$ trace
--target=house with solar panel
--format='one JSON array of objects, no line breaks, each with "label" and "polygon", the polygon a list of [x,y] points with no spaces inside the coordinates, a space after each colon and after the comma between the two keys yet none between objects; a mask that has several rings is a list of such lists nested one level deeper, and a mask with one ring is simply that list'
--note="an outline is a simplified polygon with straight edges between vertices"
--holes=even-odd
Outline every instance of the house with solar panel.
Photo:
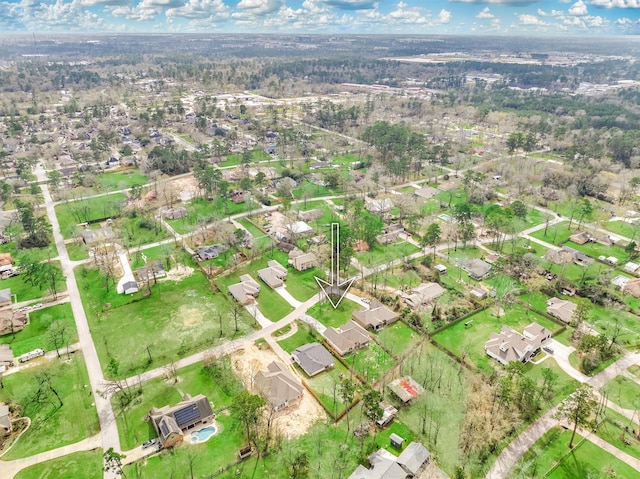
[{"label": "house with solar panel", "polygon": [[163,448],[168,448],[183,441],[185,434],[189,431],[212,423],[215,417],[208,399],[205,395],[199,394],[193,397],[185,393],[182,401],[174,406],[165,406],[161,408],[152,408],[149,414],[149,418],[153,425],[158,435],[161,444]]}]

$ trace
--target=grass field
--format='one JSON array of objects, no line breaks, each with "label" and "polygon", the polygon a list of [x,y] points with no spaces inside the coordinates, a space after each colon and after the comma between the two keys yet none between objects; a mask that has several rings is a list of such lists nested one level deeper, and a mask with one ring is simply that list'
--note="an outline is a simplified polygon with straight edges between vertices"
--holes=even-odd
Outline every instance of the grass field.
[{"label": "grass field", "polygon": [[[291,353],[300,346],[311,343],[316,342],[321,338],[319,334],[311,331],[311,326],[306,323],[297,320],[297,331],[290,337],[278,341],[279,344],[286,352]],[[317,334],[317,338],[314,334]]]},{"label": "grass field", "polygon": [[629,223],[624,221],[608,221],[604,226],[607,230],[611,232],[628,238],[632,240],[638,241],[638,236],[640,233],[640,225],[636,224]]},{"label": "grass field", "polygon": [[[496,361],[488,357],[483,346],[493,332],[499,333],[503,325],[509,326],[521,333],[523,328],[532,322],[536,322],[553,332],[560,327],[556,324],[532,311],[527,312],[524,306],[517,304],[506,306],[505,315],[497,318],[494,306],[468,317],[466,321],[459,322],[436,334],[433,339],[444,346],[459,357],[465,356],[465,360],[486,373],[491,374],[499,365]],[[469,327],[464,326],[467,321],[474,321]]]},{"label": "grass field", "polygon": [[[259,283],[261,287],[257,302],[258,308],[264,316],[273,321],[279,320],[294,310],[284,298],[259,279],[257,272],[259,269],[266,268],[268,261],[272,259],[270,255],[263,255],[242,268],[216,278],[215,282],[222,293],[227,294],[229,286],[240,282],[239,277],[244,274],[249,274],[253,279]],[[274,251],[273,259],[277,261],[282,265],[286,265],[286,255],[279,251]],[[291,279],[287,278],[287,285]],[[230,301],[234,300],[229,295]]]},{"label": "grass field", "polygon": [[381,331],[373,333],[375,338],[389,350],[398,356],[403,354],[408,350],[417,344],[420,340],[420,335],[413,330],[401,321],[397,321],[392,324],[382,329]]},{"label": "grass field", "polygon": [[[16,295],[16,301],[20,302],[37,299],[52,294],[47,287],[43,288],[42,289],[25,281],[25,275],[18,275],[0,281],[0,286],[2,289],[9,288],[11,289],[11,293]],[[66,283],[63,277],[62,280],[57,282],[56,287],[58,294],[66,290]],[[53,265],[60,269],[60,261],[50,261]]]},{"label": "grass field", "polygon": [[640,408],[640,385],[631,379],[621,375],[618,375],[607,383],[602,389],[607,392],[608,399],[622,408],[635,410]]},{"label": "grass field", "polygon": [[122,204],[126,197],[121,193],[115,193],[109,195],[89,198],[66,202],[56,206],[55,209],[60,226],[61,232],[65,238],[70,238],[74,236],[76,232],[78,224],[86,222],[90,223],[107,218],[115,218],[122,215]]},{"label": "grass field", "polygon": [[334,327],[336,328],[342,325],[347,321],[352,318],[352,312],[362,309],[363,305],[356,303],[345,298],[340,303],[337,308],[334,309],[330,302],[327,299],[317,303],[308,310],[308,315],[316,319],[327,327]]},{"label": "grass field", "polygon": [[357,253],[355,256],[361,264],[370,268],[391,262],[392,261],[400,259],[420,251],[420,249],[410,243],[402,241],[384,246],[377,245],[372,249],[366,252]]},{"label": "grass field", "polygon": [[[31,425],[23,434],[15,445],[3,456],[3,460],[11,460],[25,457],[79,441],[99,432],[98,417],[94,406],[83,356],[79,353],[75,353],[70,361],[53,361],[47,364],[46,368],[35,367],[4,377],[4,388],[0,390],[0,400],[5,401],[10,399],[14,400],[23,407],[22,415],[30,417]],[[51,376],[51,384],[60,396],[63,403],[62,407],[51,393],[49,400],[39,403],[29,403],[29,398],[37,388],[36,375],[46,370]]]},{"label": "grass field", "polygon": [[101,448],[97,450],[78,452],[37,464],[26,468],[19,472],[14,479],[75,479],[79,478],[86,479],[100,479],[104,476],[103,469],[103,452]]},{"label": "grass field", "polygon": [[144,297],[144,291],[126,296],[117,294],[113,285],[107,293],[98,270],[81,268],[76,269],[76,278],[103,369],[113,358],[117,364],[116,372],[110,371],[107,375],[115,377],[126,377],[147,369],[159,366],[189,354],[215,345],[230,338],[241,336],[252,330],[256,321],[242,308],[237,308],[238,328],[236,332],[233,309],[234,305],[226,294],[212,293],[204,275],[197,270],[181,281],[162,281],[152,286],[152,296]]},{"label": "grass field", "polygon": [[143,185],[149,183],[148,177],[142,174],[139,169],[128,169],[117,171],[104,173],[98,176],[98,181],[102,188],[107,191],[114,190],[122,190],[128,188],[130,188],[135,185]]},{"label": "grass field", "polygon": [[[583,442],[570,453],[568,446],[572,432],[571,430],[563,430],[558,427],[546,433],[525,455],[510,474],[509,478],[539,478],[546,477],[554,479],[597,478],[613,477],[630,478],[637,476],[637,471],[597,446],[587,441]],[[579,442],[582,438],[576,433],[575,443]]]},{"label": "grass field", "polygon": [[296,365],[295,367],[299,372],[301,377],[305,377],[308,385],[313,389],[324,405],[335,416],[339,415],[347,406],[340,396],[340,383],[345,378],[350,378],[351,382],[359,386],[360,382],[350,374],[350,371],[336,359],[334,367],[326,371],[320,373],[310,378]]},{"label": "grass field", "polygon": [[367,347],[361,348],[349,354],[344,357],[345,362],[371,385],[378,381],[384,372],[388,370],[394,366],[396,362],[394,358],[390,355],[376,343],[371,341]]},{"label": "grass field", "polygon": [[119,396],[115,396],[112,400],[114,410],[117,414],[118,429],[122,448],[126,450],[131,449],[152,438],[157,437],[152,424],[144,419],[152,407],[161,407],[178,403],[184,394],[196,395],[204,394],[212,404],[212,410],[220,410],[229,406],[231,402],[233,393],[242,390],[242,385],[231,370],[228,358],[219,359],[224,365],[225,384],[223,388],[219,382],[200,362],[177,371],[178,383],[172,384],[163,378],[158,378],[145,382],[142,386],[142,394],[136,397],[132,404],[122,409],[119,402]]},{"label": "grass field", "polygon": [[58,254],[56,247],[52,243],[50,246],[43,248],[19,248],[14,239],[8,243],[0,244],[0,253],[10,253],[14,262],[18,262],[19,264],[21,258],[24,257],[34,261],[40,261],[56,257]]},{"label": "grass field", "polygon": [[191,232],[202,226],[223,218],[227,216],[251,210],[257,206],[253,201],[247,201],[243,203],[237,204],[227,198],[217,196],[211,201],[201,198],[195,198],[185,205],[188,211],[188,215],[184,218],[166,221],[178,234],[183,234]]},{"label": "grass field", "polygon": [[15,357],[38,348],[51,350],[48,331],[53,322],[60,321],[64,324],[67,332],[68,340],[68,344],[73,344],[78,341],[78,337],[72,312],[69,302],[64,304],[56,305],[42,309],[34,310],[29,313],[30,323],[21,331],[16,334],[14,339],[11,334],[0,337],[0,343],[11,345]]},{"label": "grass field", "polygon": [[[638,417],[634,423],[624,416],[606,407],[604,414],[604,420],[599,423],[596,434],[609,443],[622,451],[640,460],[640,440],[634,436],[633,431],[638,429]],[[628,445],[625,441],[625,438],[629,443]]]}]

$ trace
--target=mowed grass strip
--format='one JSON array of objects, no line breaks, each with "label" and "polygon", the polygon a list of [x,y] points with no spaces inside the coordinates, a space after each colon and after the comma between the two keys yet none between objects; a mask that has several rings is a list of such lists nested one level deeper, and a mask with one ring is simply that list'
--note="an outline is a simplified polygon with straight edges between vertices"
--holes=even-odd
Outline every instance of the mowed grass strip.
[{"label": "mowed grass strip", "polygon": [[618,375],[607,383],[602,389],[602,390],[607,392],[608,399],[615,404],[623,408],[636,410],[640,408],[640,385],[632,379],[621,375]]},{"label": "mowed grass strip", "polygon": [[[36,360],[34,367],[3,377],[4,388],[0,389],[0,401],[14,400],[23,408],[22,415],[31,418],[31,425],[9,451],[3,456],[3,460],[12,460],[26,457],[79,441],[99,432],[98,416],[94,404],[84,359],[81,353],[74,353],[71,360],[59,361]],[[63,402],[61,408],[53,393],[49,395],[48,400],[40,403],[29,401],[38,386],[36,375],[45,371],[51,375],[51,383]],[[42,366],[36,366],[39,362]]]},{"label": "mowed grass strip", "polygon": [[122,212],[122,204],[126,198],[125,194],[119,193],[112,194],[66,202],[58,205],[55,208],[61,231],[65,238],[71,238],[75,234],[78,223],[91,222],[108,218],[115,218],[121,216]]},{"label": "mowed grass strip", "polygon": [[66,479],[100,479],[104,476],[103,467],[103,449],[97,449],[90,451],[85,451],[72,453],[56,459],[54,459],[30,466],[20,471],[15,477],[15,479],[41,479],[45,478]]},{"label": "mowed grass strip", "polygon": [[321,322],[324,326],[337,328],[345,323],[352,318],[353,311],[362,310],[364,306],[345,298],[340,303],[337,308],[333,308],[333,305],[326,299],[316,304],[307,310],[308,315]]},{"label": "mowed grass strip", "polygon": [[[52,350],[49,331],[53,323],[60,321],[65,328],[68,345],[78,342],[78,337],[74,319],[69,302],[64,304],[56,305],[42,309],[34,310],[29,313],[29,323],[23,330],[16,333],[15,338],[10,334],[0,337],[0,344],[9,344],[13,351],[15,357],[38,348],[46,350]],[[63,346],[60,350],[61,354],[66,350]]]}]

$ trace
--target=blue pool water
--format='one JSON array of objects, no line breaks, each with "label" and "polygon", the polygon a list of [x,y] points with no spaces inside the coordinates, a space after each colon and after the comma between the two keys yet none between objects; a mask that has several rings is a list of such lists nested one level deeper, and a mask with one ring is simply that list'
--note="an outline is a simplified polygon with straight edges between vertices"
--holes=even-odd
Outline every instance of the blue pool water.
[{"label": "blue pool water", "polygon": [[217,428],[214,426],[207,426],[195,432],[191,433],[191,442],[194,443],[206,442],[207,440],[217,432]]},{"label": "blue pool water", "polygon": [[438,217],[447,222],[451,222],[451,217],[448,215],[444,213],[439,215],[438,216]]}]

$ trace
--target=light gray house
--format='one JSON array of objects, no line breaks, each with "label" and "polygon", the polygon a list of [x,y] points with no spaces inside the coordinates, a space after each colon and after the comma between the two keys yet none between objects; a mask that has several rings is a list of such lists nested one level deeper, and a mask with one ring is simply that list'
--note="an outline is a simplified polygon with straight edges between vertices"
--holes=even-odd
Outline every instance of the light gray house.
[{"label": "light gray house", "polygon": [[304,345],[293,351],[292,356],[292,360],[298,364],[303,369],[307,375],[311,377],[333,367],[335,362],[333,357],[326,348],[317,342]]}]

